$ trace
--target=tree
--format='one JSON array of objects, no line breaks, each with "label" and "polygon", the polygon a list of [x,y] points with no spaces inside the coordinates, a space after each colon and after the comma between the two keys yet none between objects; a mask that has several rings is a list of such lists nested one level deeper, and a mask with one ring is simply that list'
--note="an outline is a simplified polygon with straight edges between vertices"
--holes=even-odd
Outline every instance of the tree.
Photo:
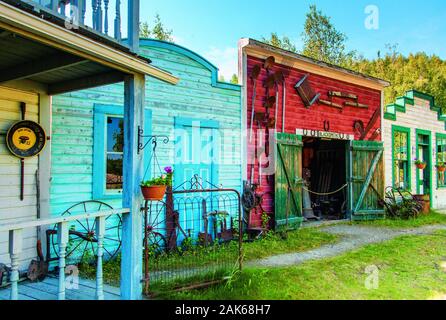
[{"label": "tree", "polygon": [[343,33],[337,30],[331,21],[329,17],[323,14],[322,11],[318,10],[315,5],[310,5],[310,9],[306,16],[306,19],[302,36],[304,44],[302,54],[309,57],[328,63],[344,66],[350,63],[355,59],[356,53],[352,51],[347,52],[346,47],[347,36]]},{"label": "tree", "polygon": [[147,22],[142,22],[140,25],[140,37],[145,38],[153,38],[159,40],[170,42],[174,42],[172,35],[173,34],[173,30],[169,29],[166,28],[162,22],[159,14],[156,14],[154,22],[154,28],[153,26],[152,30]]},{"label": "tree", "polygon": [[273,46],[277,47],[293,52],[297,52],[297,48],[296,47],[287,36],[283,36],[281,39],[275,32],[272,32],[269,38],[262,37],[262,41]]},{"label": "tree", "polygon": [[235,74],[233,74],[232,79],[231,77],[230,83],[234,84],[238,84],[239,82],[238,76]]}]

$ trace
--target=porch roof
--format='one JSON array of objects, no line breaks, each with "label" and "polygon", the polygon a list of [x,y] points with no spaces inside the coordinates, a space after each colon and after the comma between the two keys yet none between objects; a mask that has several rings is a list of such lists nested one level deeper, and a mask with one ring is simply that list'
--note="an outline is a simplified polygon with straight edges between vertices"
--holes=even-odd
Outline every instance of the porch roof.
[{"label": "porch roof", "polygon": [[150,60],[120,49],[92,38],[65,28],[32,14],[0,1],[0,60],[0,83],[17,80],[27,79],[46,85],[50,95],[89,88],[123,81],[125,76],[131,74],[145,74],[173,84],[178,83],[178,79],[168,72],[150,65]]}]

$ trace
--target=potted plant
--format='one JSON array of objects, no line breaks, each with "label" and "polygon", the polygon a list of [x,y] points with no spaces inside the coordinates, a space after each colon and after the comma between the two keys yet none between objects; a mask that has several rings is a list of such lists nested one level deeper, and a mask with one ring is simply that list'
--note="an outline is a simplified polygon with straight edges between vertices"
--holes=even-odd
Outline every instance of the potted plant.
[{"label": "potted plant", "polygon": [[418,169],[423,170],[426,168],[427,164],[427,163],[419,159],[415,159],[415,164]]},{"label": "potted plant", "polygon": [[440,172],[445,172],[446,170],[446,164],[442,162],[439,162],[436,166],[437,170]]},{"label": "potted plant", "polygon": [[167,186],[172,186],[173,175],[173,171],[171,167],[164,167],[164,173],[160,176],[150,179],[151,180],[142,181],[140,185],[141,187],[141,191],[145,200],[156,201],[160,201],[163,199],[166,192]]}]

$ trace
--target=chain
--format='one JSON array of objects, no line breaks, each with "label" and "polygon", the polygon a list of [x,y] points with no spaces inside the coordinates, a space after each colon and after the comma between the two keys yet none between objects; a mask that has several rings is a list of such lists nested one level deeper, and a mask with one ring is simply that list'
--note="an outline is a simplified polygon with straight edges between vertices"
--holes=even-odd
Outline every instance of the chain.
[{"label": "chain", "polygon": [[349,184],[347,182],[346,184],[342,186],[342,187],[335,191],[326,193],[320,193],[312,191],[305,187],[302,187],[302,188],[310,193],[314,194],[315,195],[322,196],[326,196],[335,194],[341,191],[347,187],[348,187]]}]

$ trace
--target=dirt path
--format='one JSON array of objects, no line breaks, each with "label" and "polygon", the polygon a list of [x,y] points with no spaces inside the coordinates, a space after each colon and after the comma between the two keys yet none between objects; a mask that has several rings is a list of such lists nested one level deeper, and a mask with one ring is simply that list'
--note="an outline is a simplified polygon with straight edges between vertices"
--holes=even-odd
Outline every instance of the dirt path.
[{"label": "dirt path", "polygon": [[377,243],[392,239],[399,236],[406,235],[417,235],[430,234],[438,230],[446,230],[446,225],[436,225],[426,226],[410,229],[399,229],[379,227],[372,227],[342,224],[319,228],[320,230],[332,234],[341,235],[341,240],[334,244],[321,246],[319,248],[304,252],[277,255],[258,260],[250,261],[245,264],[249,266],[272,267],[279,267],[295,265],[311,260],[319,259],[336,256],[371,243]]}]

